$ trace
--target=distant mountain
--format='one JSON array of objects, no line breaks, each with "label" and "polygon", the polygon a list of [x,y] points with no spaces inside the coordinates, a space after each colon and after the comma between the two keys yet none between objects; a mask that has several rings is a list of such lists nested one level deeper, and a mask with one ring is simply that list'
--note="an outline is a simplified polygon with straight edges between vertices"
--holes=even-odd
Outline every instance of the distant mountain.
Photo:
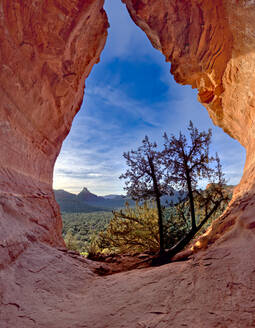
[{"label": "distant mountain", "polygon": [[77,196],[78,200],[82,202],[82,203],[86,203],[91,206],[98,207],[100,207],[104,209],[110,209],[110,210],[122,207],[124,207],[126,202],[128,201],[130,205],[134,204],[134,201],[124,196],[118,195],[112,195],[104,197],[105,196],[97,196],[97,195],[90,192],[87,188],[83,188],[83,189]]},{"label": "distant mountain", "polygon": [[96,202],[100,201],[101,198],[104,199],[103,197],[97,196],[98,195],[91,193],[85,186],[82,190],[77,196],[78,199],[83,202]]},{"label": "distant mountain", "polygon": [[[84,187],[81,192],[77,195],[71,193],[64,190],[54,190],[56,200],[60,206],[61,212],[77,213],[81,212],[85,213],[101,211],[111,211],[115,209],[123,208],[127,201],[131,207],[136,203],[134,201],[126,196],[122,195],[114,195],[112,194],[104,196],[98,196],[95,194],[91,193],[88,189]],[[169,206],[170,202],[177,203],[179,200],[180,192],[173,190],[173,196],[165,196],[161,197],[161,202],[162,206]],[[235,186],[230,185],[226,185],[225,187],[231,195]],[[206,187],[209,188],[210,184]]]},{"label": "distant mountain", "polygon": [[[91,193],[88,189],[84,187],[81,192],[77,195],[68,192],[64,190],[54,190],[56,200],[60,206],[61,212],[73,212],[71,213],[80,212],[109,211],[120,208],[124,207],[127,201],[131,207],[136,203],[131,199],[122,195],[114,195],[98,196],[95,194]],[[177,202],[179,193],[175,191],[173,196],[162,196],[162,205],[167,205],[170,201]]]},{"label": "distant mountain", "polygon": [[64,190],[54,190],[56,200],[60,206],[61,212],[86,212],[105,211],[109,211],[123,207],[127,201],[131,206],[134,204],[134,201],[124,196],[120,195],[116,195],[98,196],[90,192],[87,188],[83,188],[81,192],[77,195],[68,192]]},{"label": "distant mountain", "polygon": [[106,210],[101,208],[95,207],[91,205],[86,202],[81,201],[83,200],[78,199],[77,195],[68,192],[64,190],[54,190],[55,196],[55,198],[59,205],[61,210],[61,212],[73,212],[71,213],[80,212],[87,212],[85,213],[92,212]]}]

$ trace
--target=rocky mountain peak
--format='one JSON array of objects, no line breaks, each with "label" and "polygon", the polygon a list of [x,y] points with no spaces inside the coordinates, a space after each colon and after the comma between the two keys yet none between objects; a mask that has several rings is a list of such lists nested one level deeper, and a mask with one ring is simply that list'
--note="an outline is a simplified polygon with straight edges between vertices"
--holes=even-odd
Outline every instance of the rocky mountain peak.
[{"label": "rocky mountain peak", "polygon": [[95,194],[91,193],[88,189],[89,188],[84,187],[81,192],[77,195],[78,199],[85,201],[97,200],[98,198],[99,197]]},{"label": "rocky mountain peak", "polygon": [[79,193],[87,193],[91,194],[91,192],[87,189],[89,188],[83,187],[82,191]]}]

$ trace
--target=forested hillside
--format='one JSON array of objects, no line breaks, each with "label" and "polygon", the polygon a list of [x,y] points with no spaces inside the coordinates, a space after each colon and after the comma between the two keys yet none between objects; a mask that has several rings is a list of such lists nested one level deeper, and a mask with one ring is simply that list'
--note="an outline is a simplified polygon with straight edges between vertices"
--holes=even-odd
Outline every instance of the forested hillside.
[{"label": "forested hillside", "polygon": [[109,223],[112,217],[112,212],[108,211],[99,211],[101,212],[85,213],[62,213],[63,225],[63,236],[67,244],[69,243],[68,247],[81,252],[85,252],[88,248],[92,238],[100,233],[100,232],[105,230]]}]

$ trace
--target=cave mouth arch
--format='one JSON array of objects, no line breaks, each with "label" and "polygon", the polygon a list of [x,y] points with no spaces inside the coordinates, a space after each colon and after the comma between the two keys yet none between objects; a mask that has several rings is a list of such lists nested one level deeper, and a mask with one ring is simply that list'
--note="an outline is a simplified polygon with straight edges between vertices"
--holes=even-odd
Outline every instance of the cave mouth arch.
[{"label": "cave mouth arch", "polygon": [[[4,251],[3,263],[8,263],[34,241],[44,242],[52,245],[63,245],[60,213],[53,194],[52,185],[54,163],[60,151],[62,143],[69,132],[74,117],[80,108],[84,93],[84,82],[89,75],[92,68],[99,60],[107,38],[107,30],[109,26],[106,13],[103,9],[104,1],[100,0],[82,2],[75,0],[72,4],[60,6],[57,0],[48,7],[46,2],[35,2],[33,6],[22,6],[18,0],[13,0],[13,6],[4,0],[0,8],[1,44],[1,110],[1,150],[3,154],[0,158],[1,190],[3,197],[1,229],[0,236],[4,243],[14,248],[14,255],[10,254],[7,246]],[[199,91],[198,95],[215,123],[244,146],[247,152],[244,174],[235,194],[239,199],[246,193],[246,201],[252,198],[254,186],[253,175],[254,159],[253,116],[254,98],[252,90],[255,67],[254,53],[253,18],[252,4],[243,1],[234,6],[228,1],[223,4],[220,0],[194,3],[183,1],[166,6],[164,1],[153,1],[123,0],[133,20],[146,34],[154,47],[163,53],[167,61],[172,63],[171,70],[177,83],[191,85]],[[239,30],[236,25],[237,21],[242,23]],[[12,225],[16,227],[13,234]]]},{"label": "cave mouth arch", "polygon": [[[235,141],[227,136],[221,129],[213,125],[207,112],[197,100],[196,91],[192,91],[190,86],[183,87],[175,83],[169,72],[169,64],[165,63],[162,54],[152,47],[146,36],[131,20],[127,12],[121,3],[112,5],[109,2],[106,6],[110,27],[106,45],[101,55],[100,63],[94,66],[93,70],[86,81],[85,95],[81,109],[74,121],[72,129],[63,146],[55,168],[55,178],[54,189],[62,189],[74,194],[80,193],[85,186],[91,192],[100,196],[111,194],[124,194],[117,178],[123,171],[122,153],[138,146],[145,134],[160,143],[164,130],[168,133],[175,133],[185,128],[191,119],[199,129],[213,128],[213,152],[217,151],[222,159],[229,183],[236,186],[239,182],[244,164],[243,161],[244,155],[242,147]],[[61,195],[57,195],[61,209],[71,211],[67,205],[67,199],[63,200]],[[76,213],[79,206],[72,205]]]},{"label": "cave mouth arch", "polygon": [[[77,326],[101,327],[107,317],[109,326],[114,328],[128,322],[130,327],[138,325],[161,325],[163,320],[176,327],[193,322],[197,326],[219,326],[219,317],[223,326],[250,327],[254,325],[254,260],[254,202],[255,196],[254,113],[255,40],[254,35],[255,9],[254,1],[210,0],[206,1],[178,0],[124,0],[133,20],[147,35],[154,47],[160,50],[168,61],[172,62],[171,70],[177,82],[191,85],[199,90],[199,96],[214,122],[246,148],[247,154],[243,176],[228,210],[217,226],[208,249],[195,255],[193,263],[181,263],[165,268],[143,272],[141,276],[136,272],[130,274],[128,280],[126,275],[96,280],[89,262],[78,262],[64,253],[63,248],[61,217],[52,189],[53,167],[63,142],[69,131],[74,117],[80,107],[84,92],[84,83],[94,65],[98,62],[107,37],[108,20],[103,8],[103,0],[39,1],[2,0],[0,6],[0,155],[0,321],[8,327],[64,327]],[[141,299],[141,290],[145,290],[140,282],[146,282],[147,293]],[[132,302],[125,294],[128,288],[132,293]],[[131,284],[125,290],[127,280]]]}]

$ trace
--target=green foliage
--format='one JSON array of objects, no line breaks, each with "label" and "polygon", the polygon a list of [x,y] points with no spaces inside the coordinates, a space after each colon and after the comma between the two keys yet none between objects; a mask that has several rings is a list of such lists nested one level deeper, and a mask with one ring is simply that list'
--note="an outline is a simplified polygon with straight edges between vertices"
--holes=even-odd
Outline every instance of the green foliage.
[{"label": "green foliage", "polygon": [[[129,169],[119,177],[125,179],[126,189],[129,196],[138,201],[149,200],[154,199],[157,205],[158,226],[160,246],[160,253],[163,254],[166,243],[172,245],[176,233],[172,232],[184,233],[191,221],[191,227],[188,233],[182,237],[182,241],[178,241],[174,250],[170,248],[173,256],[189,243],[208,220],[229,201],[228,197],[224,193],[224,187],[225,181],[219,157],[216,152],[215,157],[210,156],[209,148],[211,141],[212,134],[211,130],[199,132],[190,120],[188,128],[188,138],[181,132],[177,136],[164,134],[164,148],[160,151],[156,143],[151,143],[146,135],[141,145],[136,151],[132,150],[123,154]],[[161,196],[172,194],[174,189],[181,191],[185,195],[180,201],[179,205],[175,207],[175,211],[171,215],[170,219],[166,220],[164,228],[161,200]],[[210,183],[210,189],[200,192],[197,188],[201,179]],[[120,235],[122,231],[115,231],[112,226],[108,239],[113,236]],[[110,240],[120,248],[120,240]],[[128,235],[132,232],[129,226],[129,230],[125,230]],[[167,234],[167,239],[163,236]],[[121,237],[121,241],[125,238]],[[136,238],[136,242],[140,239]]]},{"label": "green foliage", "polygon": [[102,251],[110,253],[134,253],[147,251],[154,252],[158,251],[160,245],[159,241],[158,220],[158,215],[156,207],[148,202],[144,202],[142,205],[136,204],[135,208],[130,208],[127,204],[124,210],[113,212],[113,216],[106,230],[106,231],[100,233],[97,242],[99,248]]},{"label": "green foliage", "polygon": [[[174,246],[180,239],[187,235],[191,230],[191,220],[187,220],[187,218],[190,214],[190,208],[189,199],[179,203],[174,206],[166,208],[164,211],[164,234],[165,248],[170,248]],[[231,186],[225,186],[222,190],[222,196],[220,196],[214,191],[215,186],[211,185],[204,190],[197,190],[194,196],[194,204],[196,215],[196,226],[199,226],[203,220],[213,207],[214,204],[211,200],[205,207],[204,200],[210,199],[210,197],[214,197],[214,203],[218,198],[225,199],[224,203],[223,200],[218,207],[203,225],[201,229],[196,235],[196,237],[204,233],[216,218],[218,218],[224,211],[227,206],[228,202],[232,197],[233,187]]]},{"label": "green foliage", "polygon": [[163,223],[163,219],[161,201],[161,196],[165,195],[172,194],[172,188],[169,190],[169,185],[164,173],[166,169],[163,164],[163,153],[157,150],[157,143],[150,143],[148,136],[145,136],[140,147],[136,151],[132,150],[129,152],[123,154],[124,157],[129,168],[126,172],[119,177],[124,178],[126,186],[125,188],[130,196],[134,199],[139,201],[143,200],[153,200],[157,203],[159,237],[160,247],[160,252],[164,252]]},{"label": "green foliage", "polygon": [[[181,203],[174,206],[166,208],[164,211],[164,221],[163,225],[164,233],[164,246],[167,250],[168,249],[175,245],[180,239],[188,233],[191,227],[190,221],[188,221],[181,215],[180,214],[180,206],[184,205]],[[186,210],[188,213],[189,208],[190,207],[186,206]]]},{"label": "green foliage", "polygon": [[[91,213],[62,213],[63,225],[63,236],[68,242],[67,236],[69,239],[71,234],[76,241],[76,245],[74,250],[81,252],[88,253],[92,239],[93,241],[94,235],[98,235],[100,232],[105,230],[112,217],[112,212],[95,212]],[[72,243],[67,242],[67,248],[73,249]]]},{"label": "green foliage", "polygon": [[[128,206],[125,209],[113,212],[75,213],[63,213],[63,235],[68,248],[93,257],[99,253],[132,253],[148,251],[155,252],[159,251],[158,228],[158,221],[157,210],[154,203],[145,203],[142,205],[136,204],[135,209]],[[185,201],[164,209],[163,210],[164,247],[168,249],[172,247],[191,230],[191,221],[186,219],[189,213],[189,202]],[[224,202],[223,206],[219,207],[199,232],[201,235],[208,227],[224,210],[227,204]],[[198,226],[205,214],[205,207],[201,207],[198,197],[195,198],[196,220]],[[225,186],[224,191],[230,200],[233,187]],[[199,193],[209,193],[212,186]]]},{"label": "green foliage", "polygon": [[[158,213],[154,203],[145,202],[141,206],[137,203],[135,208],[131,208],[127,205],[124,210],[113,212],[113,216],[106,230],[100,233],[98,237],[92,240],[90,252],[92,257],[101,253],[112,253],[117,254],[149,252],[154,253],[158,252],[160,248],[158,225]],[[181,239],[189,233],[191,229],[191,221],[186,219],[186,217],[182,213],[189,214],[189,203],[187,200],[176,205],[163,210],[164,247],[168,249],[174,246]],[[209,221],[205,227],[206,227],[216,218],[221,214],[224,208],[222,207],[210,217]],[[197,224],[199,224],[200,220],[198,215],[197,220]]]},{"label": "green foliage", "polygon": [[71,250],[76,251],[78,252],[80,247],[79,242],[77,239],[77,237],[73,235],[71,231],[69,230],[66,234],[64,238],[66,245],[67,248]]},{"label": "green foliage", "polygon": [[[228,186],[226,185],[220,186],[216,184],[208,185],[206,189],[197,193],[195,196],[195,207],[196,211],[197,227],[202,223],[203,217],[206,217],[213,207],[215,203],[219,202],[219,203],[216,209],[209,218],[203,225],[197,236],[203,234],[208,228],[216,218],[217,218],[223,213],[232,197],[233,193],[233,186]],[[206,199],[207,203],[204,203]]]},{"label": "green foliage", "polygon": [[95,234],[94,233],[91,237],[90,243],[88,244],[87,249],[87,256],[90,258],[94,258],[99,254],[101,253],[101,250],[98,244],[98,236]]},{"label": "green foliage", "polygon": [[[111,213],[101,212],[85,214],[81,213],[63,215],[64,228],[63,233],[65,237],[67,246],[71,249],[87,252],[93,257],[99,252],[126,253],[134,253],[147,251],[164,253],[165,248],[171,249],[168,251],[169,259],[184,248],[202,228],[205,229],[215,218],[221,214],[230,199],[229,192],[226,188],[224,176],[218,155],[212,157],[209,153],[209,147],[211,140],[211,130],[199,132],[190,121],[188,129],[189,136],[187,137],[180,132],[178,137],[164,135],[164,149],[159,151],[156,143],[151,143],[146,136],[141,145],[136,151],[132,150],[124,154],[129,169],[120,177],[126,179],[126,188],[128,195],[137,201],[134,209],[126,205],[125,209]],[[163,209],[161,205],[161,197],[173,194],[173,190],[179,190],[181,197],[179,203],[169,209]],[[97,201],[101,198],[91,194],[86,188],[78,195],[81,200],[91,198]],[[201,179],[209,183],[205,190],[199,190],[198,186]],[[138,201],[150,200],[155,200],[157,206],[146,201],[141,206]],[[63,197],[67,197],[66,193],[61,192]],[[99,238],[94,236],[99,233]]]},{"label": "green foliage", "polygon": [[[177,137],[173,135],[169,138],[165,132],[164,137],[164,163],[167,167],[168,181],[173,187],[187,192],[187,199],[189,199],[190,209],[187,217],[186,211],[182,211],[181,215],[187,219],[191,218],[193,235],[197,233],[200,229],[223,203],[228,201],[223,192],[224,188],[225,180],[224,176],[218,155],[210,156],[209,148],[211,141],[212,134],[211,130],[199,132],[190,120],[188,128],[188,139],[181,131]],[[211,188],[200,193],[197,187],[201,179],[208,182]],[[202,211],[204,215],[198,227],[197,223],[197,217],[202,217]],[[200,211],[200,216],[196,212],[195,205]]]}]

